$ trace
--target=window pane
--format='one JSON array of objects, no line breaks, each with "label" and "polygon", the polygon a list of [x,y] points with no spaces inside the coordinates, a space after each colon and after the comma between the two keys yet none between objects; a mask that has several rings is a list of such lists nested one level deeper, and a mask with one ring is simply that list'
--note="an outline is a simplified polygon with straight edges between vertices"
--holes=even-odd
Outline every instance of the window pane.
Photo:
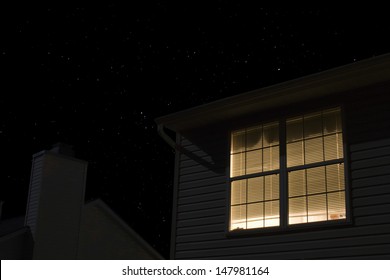
[{"label": "window pane", "polygon": [[271,201],[269,202],[265,202],[265,227],[279,226],[279,201]]},{"label": "window pane", "polygon": [[241,153],[237,154],[231,155],[231,177],[243,175],[245,174],[245,153]]},{"label": "window pane", "polygon": [[274,147],[264,148],[263,151],[263,171],[267,171],[279,169],[279,156],[280,158],[279,151],[279,146],[272,146]]},{"label": "window pane", "polygon": [[231,223],[230,230],[239,229],[246,229],[246,205],[241,205],[237,206],[232,206],[231,209]]},{"label": "window pane", "polygon": [[263,147],[267,147],[273,145],[279,145],[279,126],[277,122],[273,122],[275,123],[272,123],[264,125],[263,130]]},{"label": "window pane", "polygon": [[328,160],[337,159],[337,143],[336,134],[332,134],[324,137],[325,158],[325,160]]},{"label": "window pane", "polygon": [[338,158],[342,158],[344,157],[343,152],[343,142],[342,135],[343,134],[339,133],[337,135],[337,143],[338,155],[337,153]]},{"label": "window pane", "polygon": [[340,108],[334,108],[336,109],[324,110],[323,114],[324,134],[333,133],[342,131],[341,114]]},{"label": "window pane", "polygon": [[323,160],[323,148],[322,137],[318,138],[317,138],[306,140],[305,141],[305,164],[307,164],[324,161]]},{"label": "window pane", "polygon": [[332,164],[334,165],[330,165],[326,166],[327,189],[328,192],[333,191],[335,191],[344,190],[345,186],[344,181],[344,164]]},{"label": "window pane", "polygon": [[289,184],[288,187],[289,197],[297,196],[306,195],[306,181],[305,170],[296,170],[298,171],[293,171],[289,172],[288,177],[289,175],[288,180]]},{"label": "window pane", "polygon": [[262,151],[261,149],[259,150],[251,151],[246,153],[247,160],[246,161],[246,174],[251,174],[253,173],[262,172]]},{"label": "window pane", "polygon": [[279,176],[278,174],[274,174],[274,175],[265,176],[265,187],[264,185],[265,191],[265,200],[268,200],[279,199]]},{"label": "window pane", "polygon": [[324,194],[320,195],[308,196],[308,222],[314,222],[327,220],[326,199],[326,195]]},{"label": "window pane", "polygon": [[340,110],[338,107],[337,109],[333,109],[324,111],[323,114],[323,126],[324,124],[323,130],[325,135],[327,134],[331,134],[336,132],[340,132],[342,131],[341,124],[341,117]]},{"label": "window pane", "polygon": [[263,203],[256,203],[252,204],[249,204],[248,207],[248,215],[247,228],[255,228],[264,227],[264,222],[263,218],[264,216],[264,212],[263,214],[264,207]]},{"label": "window pane", "polygon": [[289,167],[303,165],[304,163],[303,145],[303,141],[300,141],[298,142],[287,144],[287,167]]},{"label": "window pane", "polygon": [[232,133],[231,146],[231,153],[235,153],[244,151],[245,149],[245,130],[240,130]]},{"label": "window pane", "polygon": [[325,168],[326,167],[322,166],[321,167],[311,168],[306,170],[307,182],[307,190],[308,194],[321,193],[322,193],[326,192],[325,183]]},{"label": "window pane", "polygon": [[330,220],[345,219],[346,215],[345,204],[345,193],[346,192],[342,191],[341,192],[329,193],[328,196],[328,219]]},{"label": "window pane", "polygon": [[290,198],[289,201],[289,224],[307,223],[307,216],[306,201],[306,197],[301,197],[297,198]]},{"label": "window pane", "polygon": [[258,177],[254,178],[248,179],[248,203],[262,201],[264,200],[264,187],[263,180],[264,182],[264,177]]},{"label": "window pane", "polygon": [[343,151],[342,136],[339,132],[338,134],[334,134],[330,135],[324,137],[325,155],[325,160],[329,160],[343,158]]},{"label": "window pane", "polygon": [[322,122],[321,113],[314,113],[316,114],[305,115],[304,120],[304,135],[305,139],[315,137],[321,136],[322,134]]},{"label": "window pane", "polygon": [[251,150],[258,149],[262,147],[262,131],[261,126],[256,126],[258,127],[252,127],[247,129],[246,140],[246,150]]},{"label": "window pane", "polygon": [[231,151],[231,177],[242,176],[242,175],[258,173],[265,171],[276,170],[280,168],[279,163],[279,126],[277,121],[272,123],[269,123],[263,126],[255,126],[245,129],[239,130],[232,132]]},{"label": "window pane", "polygon": [[300,118],[295,118],[287,120],[286,125],[286,137],[287,143],[293,142],[294,141],[298,141],[303,139],[303,121],[302,117],[298,117]]},{"label": "window pane", "polygon": [[240,180],[236,181],[233,181],[231,185],[231,205],[241,204],[245,204],[246,202],[246,180]]}]

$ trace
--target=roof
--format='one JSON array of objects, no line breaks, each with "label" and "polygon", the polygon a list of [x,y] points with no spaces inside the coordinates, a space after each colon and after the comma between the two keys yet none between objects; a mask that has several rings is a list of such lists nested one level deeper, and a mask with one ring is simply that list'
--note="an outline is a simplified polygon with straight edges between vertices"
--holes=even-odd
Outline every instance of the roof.
[{"label": "roof", "polygon": [[260,110],[271,109],[271,108],[334,94],[341,93],[355,89],[388,82],[390,81],[390,53],[335,68],[303,77],[230,97],[175,113],[160,117],[156,119],[156,123],[177,132],[237,117],[241,115],[253,113]]},{"label": "roof", "polygon": [[23,228],[29,228],[24,226],[25,217],[23,216],[17,216],[19,217],[10,218],[5,220],[1,220],[0,223],[0,237],[14,232],[19,230]]},{"label": "roof", "polygon": [[163,257],[136,232],[119,216],[102,200],[100,199],[96,199],[91,201],[90,201],[85,204],[85,207],[97,207],[103,211],[114,221],[126,231],[129,236],[131,236],[132,239],[137,242],[139,246],[143,248],[149,255],[154,257],[156,259],[163,259]]}]

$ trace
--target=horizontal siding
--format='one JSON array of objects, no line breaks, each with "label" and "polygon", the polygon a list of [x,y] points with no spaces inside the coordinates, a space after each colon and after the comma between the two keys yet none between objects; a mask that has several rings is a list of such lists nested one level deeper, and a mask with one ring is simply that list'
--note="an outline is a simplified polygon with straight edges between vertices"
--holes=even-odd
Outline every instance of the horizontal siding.
[{"label": "horizontal siding", "polygon": [[[206,242],[201,239],[196,240],[190,235],[185,238],[182,238],[178,244],[178,248],[181,250],[186,251],[198,249],[223,248],[225,247],[256,246],[274,244],[294,243],[304,241],[314,241],[320,239],[324,239],[333,240],[343,238],[347,236],[351,237],[378,234],[390,234],[390,225],[369,225],[360,227],[358,231],[351,227],[337,228],[326,230],[321,230],[313,232],[290,232],[289,235],[277,233],[260,237],[231,238],[222,240],[214,240]],[[209,239],[214,238],[210,234]]]},{"label": "horizontal siding", "polygon": [[[389,223],[390,219],[390,214],[381,214],[377,213],[369,216],[361,217],[355,217],[355,224],[356,226],[367,225],[377,225]],[[390,235],[389,237],[389,243],[390,241]]]},{"label": "horizontal siding", "polygon": [[209,178],[204,178],[200,177],[195,180],[187,182],[184,182],[180,183],[180,188],[184,190],[189,189],[200,187],[205,187],[210,185],[221,184],[226,183],[226,176],[224,175],[219,175]]},{"label": "horizontal siding", "polygon": [[390,139],[382,139],[375,141],[371,141],[357,144],[350,147],[351,153],[351,170],[352,192],[352,201],[354,222],[355,226],[390,224],[390,164],[389,159],[390,143]]},{"label": "horizontal siding", "polygon": [[353,153],[354,153],[366,150],[374,150],[383,147],[389,147],[390,145],[390,139],[381,139],[379,140],[374,141],[359,143],[360,144],[355,144],[350,147],[350,151]]},{"label": "horizontal siding", "polygon": [[218,208],[213,208],[212,211],[209,209],[193,211],[185,212],[179,212],[177,216],[177,220],[180,221],[192,219],[202,218],[218,216],[225,215],[226,213],[226,207],[216,207]]},{"label": "horizontal siding", "polygon": [[[209,168],[209,167],[192,159],[187,156],[181,156],[181,161],[180,166],[181,164],[181,170],[184,170],[185,168],[196,167],[201,167],[203,166],[207,171]],[[212,165],[219,166],[221,166],[223,163],[224,165],[224,158],[222,157],[217,158],[213,158],[210,156],[205,156],[207,157],[202,157],[201,159]]]},{"label": "horizontal siding", "polygon": [[204,202],[220,200],[224,200],[226,196],[226,192],[224,189],[223,191],[219,191],[210,193],[193,195],[191,196],[181,197],[179,193],[178,205],[186,204],[190,204],[193,203],[194,200],[198,202]]},{"label": "horizontal siding", "polygon": [[219,200],[204,202],[198,202],[189,204],[181,205],[178,206],[178,211],[181,212],[185,212],[203,210],[208,209],[210,210],[216,208],[224,207],[226,204],[226,203],[225,199],[221,199]]},{"label": "horizontal siding", "polygon": [[359,160],[353,161],[351,165],[351,169],[355,170],[359,170],[367,168],[375,167],[380,166],[389,166],[390,164],[390,156],[380,156],[382,157],[378,157],[369,159]]},{"label": "horizontal siding", "polygon": [[179,235],[188,235],[202,233],[212,233],[223,232],[225,224],[220,222],[222,221],[220,219],[219,223],[208,225],[202,225],[192,226],[188,227],[178,228],[177,233]]},{"label": "horizontal siding", "polygon": [[225,192],[226,190],[226,182],[224,182],[222,183],[204,186],[195,188],[190,188],[183,190],[179,190],[179,194],[178,192],[180,198],[198,195],[213,193],[218,192]]},{"label": "horizontal siding", "polygon": [[370,168],[368,167],[364,169],[360,169],[352,171],[352,177],[356,179],[356,180],[362,178],[368,178],[381,176],[385,176],[390,175],[390,170],[389,166],[385,165],[386,166],[372,167]]},{"label": "horizontal siding", "polygon": [[[215,232],[213,233],[191,234],[178,236],[177,239],[177,244],[183,243],[186,242],[186,243],[193,242],[202,242],[216,242],[222,240],[226,240],[226,237],[225,232]],[[176,247],[177,252],[180,252],[180,247]]]},{"label": "horizontal siding", "polygon": [[224,220],[224,215],[215,215],[217,216],[206,217],[187,219],[177,220],[177,228],[181,228],[192,227],[196,226],[209,225],[219,223]]},{"label": "horizontal siding", "polygon": [[390,155],[390,147],[378,147],[374,148],[360,151],[352,152],[351,155],[351,160],[353,161],[369,159],[374,159],[376,158]]},{"label": "horizontal siding", "polygon": [[[343,237],[343,238],[328,240],[330,239],[324,239],[309,241],[303,241],[284,243],[280,244],[280,243],[256,245],[251,244],[246,246],[229,247],[225,248],[213,249],[208,248],[200,250],[192,250],[188,252],[184,251],[180,251],[177,256],[179,258],[186,258],[190,256],[194,258],[202,257],[207,254],[208,257],[227,256],[229,255],[234,256],[241,256],[246,254],[253,255],[257,255],[260,251],[263,254],[271,253],[269,254],[282,253],[298,253],[306,250],[323,251],[324,249],[345,247],[346,248],[350,247],[388,244],[390,249],[390,245],[388,240],[389,234],[376,234],[374,239],[371,235],[369,236]],[[316,258],[316,256],[311,255],[311,258]],[[339,254],[343,254],[345,252],[339,252]]]},{"label": "horizontal siding", "polygon": [[[181,174],[182,176],[192,174],[198,174],[202,172],[210,172],[210,169],[207,167],[203,165],[198,164],[198,165],[186,167],[181,169]],[[213,170],[213,173],[224,173],[227,171],[222,167],[218,168],[220,169]]]},{"label": "horizontal siding", "polygon": [[219,173],[213,171],[207,170],[209,171],[196,172],[188,174],[181,175],[180,178],[180,182],[183,183],[189,182],[193,182],[199,179],[200,178],[202,178],[202,180],[210,178],[222,177],[225,181],[225,175],[223,171]]},{"label": "horizontal siding", "polygon": [[243,260],[248,259],[248,260],[259,259],[286,259],[284,260],[293,259],[339,259],[344,258],[349,259],[354,256],[360,256],[359,259],[365,259],[364,255],[365,256],[370,255],[383,254],[383,252],[390,252],[390,246],[388,243],[375,245],[362,245],[357,242],[355,246],[347,247],[342,246],[333,248],[331,247],[326,247],[319,249],[309,249],[305,250],[299,247],[296,251],[284,251],[275,253],[273,252],[266,252],[260,251],[254,254],[250,253],[239,254],[231,255],[207,256],[199,257],[195,257],[179,256],[183,259],[216,259],[220,260],[227,259],[239,259]]},{"label": "horizontal siding", "polygon": [[354,198],[370,196],[375,195],[389,194],[390,192],[390,190],[389,185],[377,185],[375,186],[371,186],[368,188],[357,188],[353,189],[353,196]]},{"label": "horizontal siding", "polygon": [[372,205],[360,207],[355,207],[354,210],[354,217],[370,216],[375,215],[390,214],[390,203],[385,203],[377,205],[372,206]]},{"label": "horizontal siding", "polygon": [[[362,260],[360,259],[369,260],[389,260],[390,258],[390,254],[374,254],[368,255],[365,254],[361,255],[356,255],[345,257],[338,257],[337,259],[342,260]],[[331,259],[335,259],[337,258],[328,258]]]},{"label": "horizontal siding", "polygon": [[33,236],[35,235],[36,229],[36,225],[38,217],[39,204],[39,200],[41,191],[42,180],[43,166],[43,156],[41,155],[34,158],[33,160],[31,174],[29,192],[27,206],[26,215],[26,219],[25,224],[30,227]]},{"label": "horizontal siding", "polygon": [[[229,160],[227,150],[228,144],[227,133],[208,135],[207,130],[201,133],[204,138],[187,136],[182,138],[182,144],[185,149],[192,152],[195,157],[185,154],[180,155],[178,198],[177,203],[175,253],[174,258],[179,259],[342,259],[380,259],[390,256],[390,138],[379,138],[378,127],[387,122],[381,119],[372,127],[360,125],[347,120],[348,130],[348,138],[354,140],[348,147],[350,153],[347,157],[349,161],[349,181],[352,223],[338,227],[319,228],[310,230],[295,230],[247,236],[231,237],[226,236],[227,206],[227,169]],[[372,134],[377,138],[372,141],[366,138],[371,129],[376,131]],[[388,114],[380,114],[380,118],[389,118]],[[359,113],[355,112],[347,114],[347,118]],[[208,164],[202,164],[203,159]],[[208,144],[212,138],[212,144]]]},{"label": "horizontal siding", "polygon": [[360,178],[354,179],[354,185],[353,183],[354,188],[365,188],[380,185],[386,185],[390,184],[390,175],[381,175],[383,176],[368,177],[364,178]]}]

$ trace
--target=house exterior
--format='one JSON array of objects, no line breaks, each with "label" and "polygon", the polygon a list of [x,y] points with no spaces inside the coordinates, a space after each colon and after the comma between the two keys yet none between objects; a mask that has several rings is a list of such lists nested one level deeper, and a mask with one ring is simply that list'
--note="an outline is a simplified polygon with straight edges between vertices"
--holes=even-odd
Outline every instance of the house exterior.
[{"label": "house exterior", "polygon": [[[171,259],[390,259],[390,53],[323,72],[224,99],[156,119],[160,135],[176,150],[171,251]],[[175,141],[164,132],[166,128],[176,133]]]},{"label": "house exterior", "polygon": [[68,145],[58,144],[48,151],[42,151],[33,155],[33,159],[29,192],[27,204],[26,216],[0,221],[0,259],[47,259],[51,260],[101,259],[113,260],[118,259],[162,259],[161,255],[157,252],[132,229],[108,206],[100,199],[95,200],[85,203],[84,198],[87,168],[87,162],[74,157],[72,149]]},{"label": "house exterior", "polygon": [[79,238],[77,259],[82,259],[93,260],[97,259],[120,260],[154,260],[163,259],[161,255],[154,249],[140,236],[124,221],[106,204],[100,199],[96,199],[85,204],[83,212]]},{"label": "house exterior", "polygon": [[0,259],[14,259],[18,260],[27,259],[32,259],[34,242],[32,236],[31,231],[28,227],[24,225],[24,216],[20,217],[16,217],[0,221]]}]

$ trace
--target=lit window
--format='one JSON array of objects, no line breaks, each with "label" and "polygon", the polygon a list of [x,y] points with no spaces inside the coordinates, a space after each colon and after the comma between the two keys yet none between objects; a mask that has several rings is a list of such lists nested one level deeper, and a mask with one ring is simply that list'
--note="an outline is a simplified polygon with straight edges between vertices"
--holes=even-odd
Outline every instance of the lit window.
[{"label": "lit window", "polygon": [[340,109],[333,109],[306,115],[300,117],[287,119],[286,124],[286,139],[288,182],[288,186],[289,224],[296,224],[321,221],[344,219],[346,217],[345,204],[345,190],[344,179],[343,146]]},{"label": "lit window", "polygon": [[[314,113],[286,119],[277,122],[267,123],[235,131],[231,135],[230,186],[231,199],[230,204],[230,230],[272,227],[277,226],[346,219],[343,140],[340,108],[335,108]],[[283,214],[279,201],[286,201],[285,211]],[[280,160],[284,154],[285,162]]]},{"label": "lit window", "polygon": [[[244,229],[279,226],[279,156],[279,123],[273,122],[232,132],[231,147],[231,177],[236,178],[242,176],[246,178],[231,181],[231,215],[230,230],[239,229]],[[255,173],[257,176],[250,176]]]}]

